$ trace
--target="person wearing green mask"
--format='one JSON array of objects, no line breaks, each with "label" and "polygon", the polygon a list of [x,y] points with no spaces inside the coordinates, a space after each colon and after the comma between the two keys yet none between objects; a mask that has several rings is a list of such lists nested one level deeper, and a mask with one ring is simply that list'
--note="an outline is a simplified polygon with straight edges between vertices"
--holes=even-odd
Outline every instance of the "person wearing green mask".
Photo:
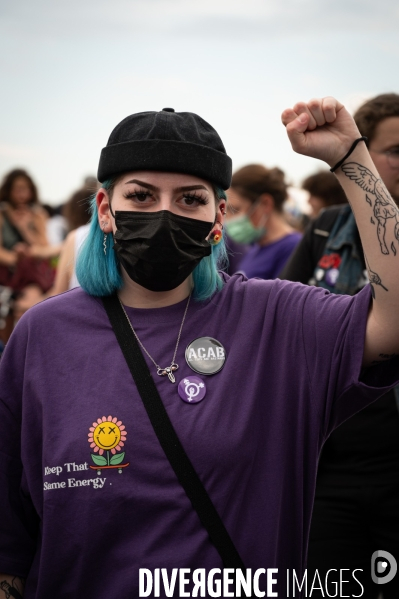
[{"label": "person wearing green mask", "polygon": [[231,217],[226,220],[225,227],[229,239],[238,244],[252,245],[237,266],[236,271],[242,272],[249,278],[275,279],[284,266],[301,238],[301,234],[297,232],[287,223],[283,209],[283,205],[287,197],[287,187],[283,171],[278,168],[269,169],[259,164],[250,164],[236,171],[233,175],[231,188],[228,193],[228,213]]}]

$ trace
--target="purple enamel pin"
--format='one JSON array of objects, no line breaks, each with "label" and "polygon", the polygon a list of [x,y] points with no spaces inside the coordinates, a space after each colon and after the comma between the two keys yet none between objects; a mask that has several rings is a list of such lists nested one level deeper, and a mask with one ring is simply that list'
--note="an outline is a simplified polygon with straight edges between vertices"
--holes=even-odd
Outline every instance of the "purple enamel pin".
[{"label": "purple enamel pin", "polygon": [[188,376],[181,380],[178,386],[178,393],[182,400],[188,403],[194,404],[200,402],[205,397],[206,393],[206,388],[205,384],[199,377],[195,376]]}]

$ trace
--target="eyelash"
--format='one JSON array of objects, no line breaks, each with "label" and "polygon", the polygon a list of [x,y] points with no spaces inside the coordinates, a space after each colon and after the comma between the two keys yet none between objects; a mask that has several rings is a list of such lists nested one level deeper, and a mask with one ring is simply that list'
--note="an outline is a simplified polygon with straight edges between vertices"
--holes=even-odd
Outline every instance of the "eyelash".
[{"label": "eyelash", "polygon": [[[141,191],[130,192],[126,192],[123,196],[127,199],[139,198],[143,198],[143,196],[147,197],[151,197],[152,194],[147,190],[139,190]],[[199,205],[206,205],[210,202],[208,199],[193,193],[183,195],[184,199],[194,200],[198,202]]]},{"label": "eyelash", "polygon": [[196,194],[187,194],[183,195],[184,200],[185,199],[195,200],[197,201],[199,205],[206,205],[210,202],[209,201],[208,199]]},{"label": "eyelash", "polygon": [[127,199],[139,198],[144,196],[146,197],[151,196],[151,193],[147,191],[137,191],[133,192],[126,192],[123,196]]}]

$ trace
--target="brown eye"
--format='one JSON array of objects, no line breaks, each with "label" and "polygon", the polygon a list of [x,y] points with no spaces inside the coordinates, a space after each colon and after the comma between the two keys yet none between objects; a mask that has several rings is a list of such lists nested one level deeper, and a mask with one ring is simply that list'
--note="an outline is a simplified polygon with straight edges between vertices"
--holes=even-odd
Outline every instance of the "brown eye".
[{"label": "brown eye", "polygon": [[208,204],[208,199],[198,195],[194,194],[189,194],[191,195],[187,195],[183,196],[183,200],[185,205],[191,207],[195,207],[200,205],[204,205]]},{"label": "brown eye", "polygon": [[134,192],[128,192],[123,196],[127,199],[130,199],[138,201],[138,203],[142,203],[146,201],[152,194],[150,192],[144,191],[138,191]]},{"label": "brown eye", "polygon": [[146,200],[149,195],[151,194],[141,192],[133,194],[133,198],[134,197],[141,202]]}]

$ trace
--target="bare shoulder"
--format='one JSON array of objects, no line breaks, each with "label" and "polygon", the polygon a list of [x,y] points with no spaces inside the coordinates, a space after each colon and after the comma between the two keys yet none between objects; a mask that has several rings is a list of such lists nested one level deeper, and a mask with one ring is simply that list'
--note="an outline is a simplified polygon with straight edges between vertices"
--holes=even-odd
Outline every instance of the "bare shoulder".
[{"label": "bare shoulder", "polygon": [[31,209],[33,214],[41,218],[46,220],[49,218],[48,215],[48,214],[44,208],[39,204],[34,204]]}]

